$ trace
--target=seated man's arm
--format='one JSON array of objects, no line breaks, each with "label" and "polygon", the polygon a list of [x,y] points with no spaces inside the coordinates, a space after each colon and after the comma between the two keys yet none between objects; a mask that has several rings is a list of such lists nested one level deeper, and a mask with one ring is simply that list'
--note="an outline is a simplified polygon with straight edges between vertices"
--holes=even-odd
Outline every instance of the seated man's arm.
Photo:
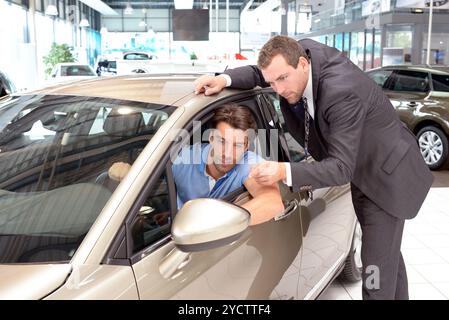
[{"label": "seated man's arm", "polygon": [[249,211],[251,215],[250,225],[259,224],[268,221],[278,215],[285,209],[281,197],[279,188],[277,184],[266,186],[261,185],[253,178],[247,178],[244,183],[246,188],[253,198],[241,206]]}]

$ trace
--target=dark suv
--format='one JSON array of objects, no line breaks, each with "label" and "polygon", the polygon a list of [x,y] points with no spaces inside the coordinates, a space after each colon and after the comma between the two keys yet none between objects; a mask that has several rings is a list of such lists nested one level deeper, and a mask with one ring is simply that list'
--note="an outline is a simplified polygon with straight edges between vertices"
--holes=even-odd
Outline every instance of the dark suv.
[{"label": "dark suv", "polygon": [[389,98],[398,113],[400,118],[417,137],[421,152],[429,168],[434,170],[444,168],[448,163],[449,146],[448,142],[449,130],[449,67],[437,66],[413,66],[388,66],[372,70],[366,73],[381,87]]}]

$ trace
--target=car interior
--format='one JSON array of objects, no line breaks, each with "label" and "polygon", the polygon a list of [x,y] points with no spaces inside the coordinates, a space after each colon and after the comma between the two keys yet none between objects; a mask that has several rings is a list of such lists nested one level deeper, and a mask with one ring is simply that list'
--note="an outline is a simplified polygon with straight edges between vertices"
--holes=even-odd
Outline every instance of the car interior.
[{"label": "car interior", "polygon": [[69,260],[119,183],[108,178],[107,171],[112,164],[119,161],[133,163],[150,139],[167,118],[168,114],[161,110],[142,108],[126,108],[122,106],[98,108],[98,102],[95,108],[81,108],[75,104],[66,104],[46,112],[39,112],[38,108],[29,111],[16,121],[12,121],[2,132],[0,143],[2,151],[0,155],[0,165],[3,169],[0,173],[0,217],[5,220],[1,227],[0,233],[12,235],[8,238],[2,237],[0,244],[0,251],[3,246],[11,248],[11,242],[17,246],[19,242],[22,250],[14,250],[14,255],[5,251],[0,256],[0,261],[7,263]]},{"label": "car interior", "polygon": [[[133,253],[136,253],[145,248],[148,244],[153,243],[158,239],[162,238],[170,233],[171,222],[179,208],[172,209],[170,205],[167,182],[167,176],[164,172],[157,181],[147,197],[139,212],[132,223]],[[190,130],[191,134],[188,140],[174,146],[176,154],[180,152],[181,148],[187,144],[192,145],[199,142],[194,141],[194,137],[201,136],[201,143],[209,143],[208,136],[204,133],[211,129],[211,120],[213,113],[209,111],[208,113],[198,119],[201,123],[201,125]],[[252,199],[244,186],[243,186],[221,198],[222,200],[236,204],[241,205]],[[265,128],[264,123],[254,100],[244,101],[237,104],[247,106],[251,111],[259,129]],[[257,135],[251,142],[249,146],[249,150],[255,152],[262,150],[260,140]],[[195,131],[199,129],[199,134]]]}]

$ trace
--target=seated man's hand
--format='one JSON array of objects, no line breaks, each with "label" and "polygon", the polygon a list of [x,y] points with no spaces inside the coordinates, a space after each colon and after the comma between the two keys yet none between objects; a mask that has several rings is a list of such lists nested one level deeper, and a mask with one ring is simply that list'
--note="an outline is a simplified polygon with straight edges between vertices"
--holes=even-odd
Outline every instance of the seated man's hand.
[{"label": "seated man's hand", "polygon": [[166,224],[168,223],[168,219],[170,215],[170,213],[168,212],[162,212],[154,215],[153,218],[156,223],[161,226]]},{"label": "seated man's hand", "polygon": [[253,179],[258,183],[262,185],[267,186],[273,185],[278,182],[286,179],[286,170],[285,165],[286,164],[272,161],[266,161],[252,167],[252,168],[248,176]]},{"label": "seated man's hand", "polygon": [[216,76],[204,75],[199,78],[195,80],[194,85],[195,83],[195,94],[204,93],[206,96],[209,95],[215,94],[221,92],[226,86],[226,80],[225,78],[221,76]]},{"label": "seated man's hand", "polygon": [[127,163],[122,162],[118,162],[113,164],[110,168],[108,172],[109,177],[113,180],[117,181],[121,181],[126,175],[130,169],[131,165]]}]

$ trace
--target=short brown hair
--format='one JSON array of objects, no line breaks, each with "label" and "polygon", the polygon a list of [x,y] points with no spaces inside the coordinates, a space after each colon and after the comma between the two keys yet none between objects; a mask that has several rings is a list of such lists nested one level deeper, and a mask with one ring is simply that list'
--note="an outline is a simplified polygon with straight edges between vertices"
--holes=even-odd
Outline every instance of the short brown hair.
[{"label": "short brown hair", "polygon": [[213,128],[217,127],[218,123],[224,122],[236,129],[239,129],[245,131],[249,129],[257,130],[257,126],[249,108],[239,105],[235,103],[228,103],[220,107],[215,111],[214,115],[211,120]]},{"label": "short brown hair", "polygon": [[258,61],[257,63],[259,68],[263,69],[269,66],[275,56],[281,54],[289,65],[295,68],[297,67],[300,57],[303,57],[309,60],[309,58],[303,47],[299,43],[299,42],[290,37],[278,35],[271,38],[262,48],[259,54]]}]

